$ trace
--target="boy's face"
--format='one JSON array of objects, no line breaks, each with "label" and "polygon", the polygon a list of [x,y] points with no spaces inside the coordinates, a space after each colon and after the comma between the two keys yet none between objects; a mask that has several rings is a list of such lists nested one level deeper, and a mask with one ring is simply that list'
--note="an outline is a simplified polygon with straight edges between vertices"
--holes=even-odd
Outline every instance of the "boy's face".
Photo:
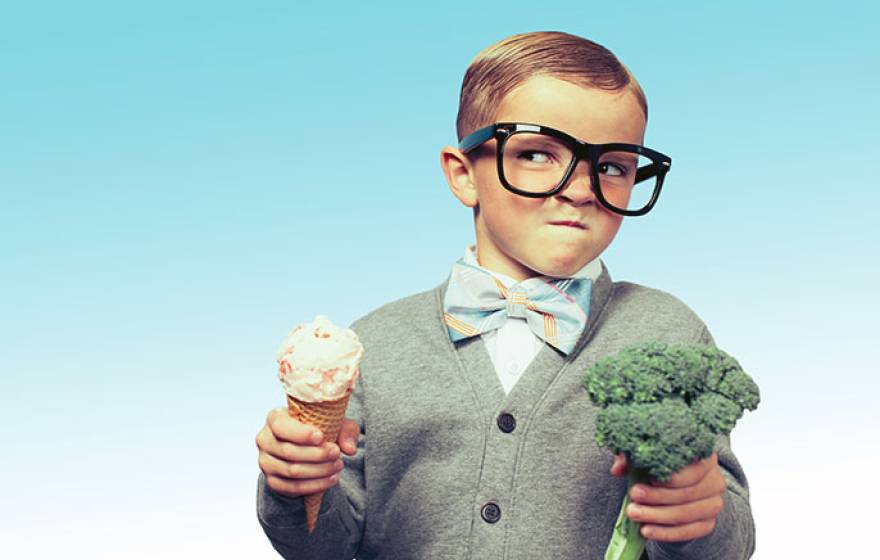
[{"label": "boy's face", "polygon": [[[555,277],[572,275],[602,252],[615,237],[623,217],[602,207],[591,189],[588,162],[581,161],[563,190],[548,198],[526,198],[510,192],[503,187],[497,174],[495,150],[497,142],[493,139],[484,144],[472,163],[457,149],[447,146],[441,151],[441,162],[452,192],[464,205],[478,209],[475,221],[478,259],[483,267],[520,280],[541,274]],[[520,122],[544,125],[560,130],[589,143],[621,142],[642,145],[646,122],[638,101],[630,91],[611,92],[579,86],[553,77],[536,76],[511,91],[502,101],[494,122]]]}]

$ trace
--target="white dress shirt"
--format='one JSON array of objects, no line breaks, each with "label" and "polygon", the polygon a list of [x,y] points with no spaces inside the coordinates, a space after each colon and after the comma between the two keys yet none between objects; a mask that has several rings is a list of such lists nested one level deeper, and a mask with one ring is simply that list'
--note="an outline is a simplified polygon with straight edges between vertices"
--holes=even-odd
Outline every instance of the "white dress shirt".
[{"label": "white dress shirt", "polygon": [[[505,393],[509,392],[545,343],[542,339],[532,332],[524,318],[509,317],[503,326],[481,335]],[[601,259],[597,257],[575,273],[572,277],[591,278],[594,282],[602,270]],[[463,257],[464,262],[473,266],[480,266],[475,253],[475,246],[468,246]],[[480,267],[489,272],[508,288],[515,284],[516,280],[502,274]]]}]

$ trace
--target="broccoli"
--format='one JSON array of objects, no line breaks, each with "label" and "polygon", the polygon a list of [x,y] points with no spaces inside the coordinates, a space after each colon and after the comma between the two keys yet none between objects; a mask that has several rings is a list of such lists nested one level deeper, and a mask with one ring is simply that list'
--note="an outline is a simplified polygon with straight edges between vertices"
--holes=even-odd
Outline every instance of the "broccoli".
[{"label": "broccoli", "polygon": [[711,455],[716,434],[728,434],[746,409],[754,410],[759,402],[759,389],[734,358],[714,347],[701,345],[670,344],[650,340],[627,347],[617,354],[598,361],[586,373],[583,383],[592,401],[601,408],[596,419],[596,440],[599,445],[609,447],[615,454],[624,453],[628,461],[629,485],[605,556],[605,560],[639,560],[645,545],[639,524],[628,519],[625,512],[630,501],[629,490],[634,483],[652,480],[665,481],[674,473],[693,462]]}]

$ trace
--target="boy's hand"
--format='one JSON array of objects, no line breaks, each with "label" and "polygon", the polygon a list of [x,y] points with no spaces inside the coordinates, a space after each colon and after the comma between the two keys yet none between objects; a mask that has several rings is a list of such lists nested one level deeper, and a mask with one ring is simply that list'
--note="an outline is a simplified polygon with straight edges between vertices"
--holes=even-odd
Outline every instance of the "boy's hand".
[{"label": "boy's hand", "polygon": [[357,451],[358,423],[344,419],[337,442],[323,442],[323,435],[320,430],[296,420],[289,415],[287,409],[277,408],[268,413],[265,424],[256,436],[256,444],[259,450],[258,464],[265,476],[269,487],[277,493],[291,497],[306,495],[323,491],[338,483],[339,473],[343,468],[343,462],[339,459],[340,451],[352,456]]},{"label": "boy's hand", "polygon": [[[707,535],[714,530],[717,516],[723,510],[723,496],[726,491],[726,484],[718,464],[717,454],[713,453],[710,457],[697,461],[675,473],[664,483],[655,482],[650,485],[636,483],[630,490],[631,503],[627,509],[627,517],[642,524],[641,535],[647,539],[670,542],[689,540]],[[626,458],[622,454],[616,456],[610,472],[615,476],[623,476],[626,472]]]}]

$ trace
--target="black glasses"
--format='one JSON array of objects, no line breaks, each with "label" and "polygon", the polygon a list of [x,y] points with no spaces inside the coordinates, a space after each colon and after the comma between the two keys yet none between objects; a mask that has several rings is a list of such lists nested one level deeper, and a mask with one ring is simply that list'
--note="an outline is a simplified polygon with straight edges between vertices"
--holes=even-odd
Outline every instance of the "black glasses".
[{"label": "black glasses", "polygon": [[497,140],[497,168],[501,183],[508,190],[524,197],[539,198],[552,196],[562,191],[580,159],[589,162],[592,189],[603,206],[616,213],[628,216],[644,215],[651,210],[657,200],[666,174],[671,166],[671,157],[639,145],[623,143],[589,144],[554,128],[534,124],[502,122],[493,124],[475,131],[460,141],[459,148],[465,155],[493,138]]}]

